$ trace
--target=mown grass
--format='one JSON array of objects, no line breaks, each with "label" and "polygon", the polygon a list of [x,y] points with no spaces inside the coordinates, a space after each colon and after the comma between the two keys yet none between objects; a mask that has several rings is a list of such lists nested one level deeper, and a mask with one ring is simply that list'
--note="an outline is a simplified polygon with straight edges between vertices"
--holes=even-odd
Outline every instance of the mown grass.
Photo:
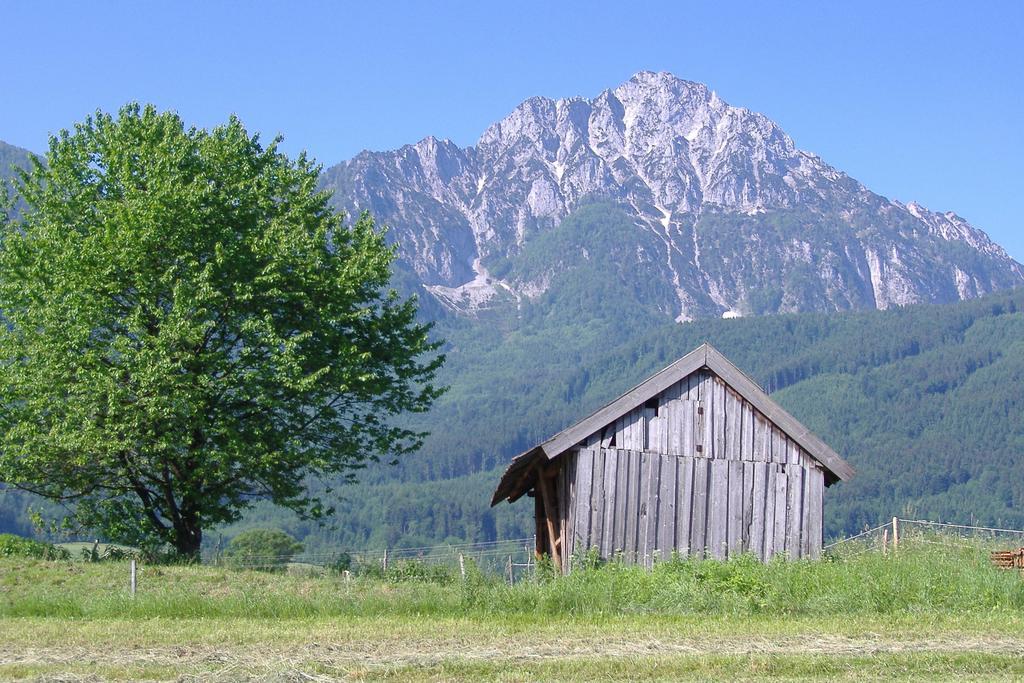
[{"label": "mown grass", "polygon": [[511,617],[364,617],[282,620],[254,619],[126,619],[66,620],[35,618],[0,620],[10,630],[0,641],[0,679],[62,676],[122,680],[238,680],[242,679],[307,680],[318,676],[364,680],[594,680],[753,679],[761,677],[852,679],[858,675],[879,679],[1010,679],[1022,675],[1024,641],[1002,633],[1022,633],[1021,619],[987,620],[980,615],[961,619],[935,616],[767,617],[641,615],[588,618],[515,615]]},{"label": "mown grass", "polygon": [[[345,679],[375,681],[448,681],[452,680],[495,681],[605,680],[660,681],[720,680],[745,681],[772,679],[799,680],[1014,680],[1024,676],[1024,659],[1018,655],[957,653],[887,653],[880,655],[722,655],[633,655],[614,658],[551,659],[518,661],[512,665],[506,660],[482,661],[449,660],[441,663],[385,666],[310,664],[298,676],[294,667],[280,662],[244,667],[200,667],[189,673],[185,680],[302,680]],[[63,670],[63,675],[106,680],[182,680],[180,667],[164,664],[125,665],[100,662],[74,662]],[[32,679],[53,673],[49,665],[0,666],[0,675],[7,679]]]},{"label": "mown grass", "polygon": [[1024,675],[1024,582],[1018,574],[990,567],[986,549],[917,544],[888,557],[874,552],[816,561],[759,563],[748,557],[725,562],[668,561],[649,571],[613,562],[576,571],[571,576],[506,585],[501,579],[471,571],[465,582],[452,573],[401,568],[385,577],[269,573],[204,566],[142,566],[137,596],[129,596],[127,564],[64,562],[7,558],[0,561],[0,679],[63,675],[119,680],[193,678],[211,680],[251,677],[292,678],[294,673],[371,680],[630,680],[753,679],[762,677],[847,679],[1016,678]]},{"label": "mown grass", "polygon": [[489,681],[528,680],[625,680],[670,681],[701,680],[737,681],[775,679],[880,680],[942,680],[1013,679],[1024,676],[1024,658],[1017,655],[998,655],[954,653],[887,653],[882,655],[778,655],[656,655],[570,660],[555,659],[522,662],[512,673],[504,662],[450,662],[426,666],[408,666],[365,672],[366,680],[400,679],[408,681],[461,680]]}]

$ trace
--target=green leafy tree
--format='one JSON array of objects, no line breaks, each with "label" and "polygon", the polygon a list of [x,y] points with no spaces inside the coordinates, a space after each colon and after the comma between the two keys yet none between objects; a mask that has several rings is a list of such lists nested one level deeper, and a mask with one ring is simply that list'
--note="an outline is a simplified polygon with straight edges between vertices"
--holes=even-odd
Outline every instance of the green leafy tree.
[{"label": "green leafy tree", "polygon": [[229,565],[240,568],[277,569],[285,567],[291,560],[293,556],[303,551],[304,546],[290,535],[278,529],[251,529],[241,533],[232,539],[225,550],[224,555]]},{"label": "green leafy tree", "polygon": [[3,225],[0,247],[0,310],[6,323],[0,331],[0,482],[74,505],[72,520],[121,542],[145,547],[168,543],[186,557],[198,554],[204,528],[236,520],[253,499],[268,499],[313,519],[331,511],[304,486],[310,476],[348,482],[367,461],[406,454],[418,448],[424,435],[395,425],[397,415],[426,410],[441,391],[432,383],[443,358],[428,338],[429,326],[417,323],[415,300],[402,300],[388,286],[394,253],[366,213],[350,226],[328,206],[329,194],[318,190],[319,167],[302,155],[292,160],[277,150],[278,139],[265,148],[235,118],[209,131],[186,127],[178,115],[129,104],[115,117],[101,112],[51,139],[47,154],[16,182],[26,212]]}]

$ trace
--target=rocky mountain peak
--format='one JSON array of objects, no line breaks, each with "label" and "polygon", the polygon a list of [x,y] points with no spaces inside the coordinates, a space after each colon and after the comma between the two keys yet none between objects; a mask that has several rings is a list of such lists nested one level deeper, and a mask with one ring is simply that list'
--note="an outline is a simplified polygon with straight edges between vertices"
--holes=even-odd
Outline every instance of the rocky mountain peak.
[{"label": "rocky mountain peak", "polygon": [[[762,114],[728,104],[706,86],[665,73],[645,71],[591,99],[531,97],[486,129],[475,146],[465,148],[432,137],[393,152],[364,153],[328,171],[325,179],[341,207],[351,212],[366,208],[391,227],[403,259],[432,294],[454,311],[470,314],[485,307],[541,297],[566,269],[573,269],[573,254],[552,255],[546,272],[519,272],[514,263],[534,239],[556,229],[583,205],[600,200],[627,214],[634,225],[635,258],[673,294],[656,304],[679,321],[709,315],[873,307],[965,298],[1024,282],[1024,270],[984,234],[959,217],[884,199],[797,145],[779,126]],[[501,277],[490,270],[501,263]]]}]

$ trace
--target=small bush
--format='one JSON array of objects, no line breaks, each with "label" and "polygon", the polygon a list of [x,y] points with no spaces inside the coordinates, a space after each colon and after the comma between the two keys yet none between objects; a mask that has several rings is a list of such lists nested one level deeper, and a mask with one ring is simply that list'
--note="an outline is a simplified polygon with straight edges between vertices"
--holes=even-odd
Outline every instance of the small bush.
[{"label": "small bush", "polygon": [[131,549],[112,545],[108,545],[102,555],[102,560],[116,561],[120,561],[136,557],[137,553]]},{"label": "small bush", "polygon": [[597,569],[607,562],[601,558],[598,548],[593,547],[583,551],[577,552],[572,562],[572,566],[585,571]]},{"label": "small bush", "polygon": [[407,560],[397,560],[390,565],[383,577],[388,581],[394,583],[413,581],[441,584],[448,584],[454,582],[458,570],[442,564],[429,564],[420,560],[411,559]]},{"label": "small bush", "polygon": [[111,544],[101,544],[98,540],[90,546],[82,547],[79,552],[81,561],[90,562],[98,562],[111,561],[116,562],[134,558],[138,558],[142,556],[139,550],[130,547]]},{"label": "small bush", "polygon": [[353,564],[351,571],[362,578],[379,580],[385,577],[380,561],[368,561],[364,560]]},{"label": "small bush", "polygon": [[0,557],[27,557],[50,560],[67,560],[71,558],[69,552],[50,543],[22,537],[11,534],[0,534]]},{"label": "small bush", "polygon": [[224,553],[228,565],[237,568],[248,568],[274,571],[285,568],[294,555],[302,552],[305,546],[283,531],[274,529],[252,529],[243,532],[231,540]]},{"label": "small bush", "polygon": [[534,580],[540,583],[545,583],[554,580],[557,576],[552,559],[549,554],[544,553],[537,562],[534,574]]},{"label": "small bush", "polygon": [[353,559],[349,553],[342,552],[332,561],[328,563],[327,568],[330,573],[335,574],[342,574],[346,571],[351,571],[353,566]]},{"label": "small bush", "polygon": [[178,553],[172,546],[165,546],[163,547],[149,548],[140,550],[137,556],[144,562],[149,565],[163,565],[170,566],[175,565],[179,566],[192,565],[199,563],[198,558],[190,555],[185,555]]}]

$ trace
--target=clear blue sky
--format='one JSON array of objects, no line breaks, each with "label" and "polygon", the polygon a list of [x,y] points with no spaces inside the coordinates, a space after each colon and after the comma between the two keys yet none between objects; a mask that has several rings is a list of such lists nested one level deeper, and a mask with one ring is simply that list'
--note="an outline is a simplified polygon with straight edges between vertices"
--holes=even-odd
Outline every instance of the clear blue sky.
[{"label": "clear blue sky", "polygon": [[978,2],[670,2],[645,3],[505,2],[183,2],[45,2],[5,0],[1,5],[4,64],[0,78],[0,139],[41,152],[49,135],[99,107],[109,111],[132,99],[175,109],[195,125],[210,126],[236,112],[252,130],[285,134],[287,151],[305,149],[328,166],[363,149],[390,149],[431,134],[471,145],[485,128],[528,96],[593,96],[643,70],[665,70],[709,85],[730,103],[761,111],[778,122],[798,143],[885,196],[960,213],[1024,261],[1024,182],[1020,168],[1024,149],[1024,1]]}]

